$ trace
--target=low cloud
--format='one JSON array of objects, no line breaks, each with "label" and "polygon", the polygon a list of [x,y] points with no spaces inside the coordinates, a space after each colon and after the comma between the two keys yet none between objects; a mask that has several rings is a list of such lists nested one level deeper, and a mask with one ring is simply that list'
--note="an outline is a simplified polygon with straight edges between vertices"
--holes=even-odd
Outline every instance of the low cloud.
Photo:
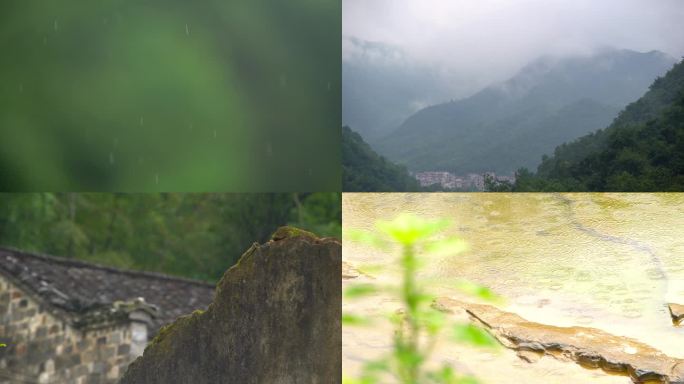
[{"label": "low cloud", "polygon": [[396,59],[420,62],[426,66],[447,68],[464,76],[474,76],[486,83],[504,80],[524,65],[539,56],[587,54],[606,47],[644,51],[659,50],[678,58],[684,55],[684,0],[520,0],[516,1],[504,0],[343,0],[343,34],[347,40],[343,43],[343,58],[352,60],[359,45],[348,42],[351,38],[391,46],[397,50]]}]

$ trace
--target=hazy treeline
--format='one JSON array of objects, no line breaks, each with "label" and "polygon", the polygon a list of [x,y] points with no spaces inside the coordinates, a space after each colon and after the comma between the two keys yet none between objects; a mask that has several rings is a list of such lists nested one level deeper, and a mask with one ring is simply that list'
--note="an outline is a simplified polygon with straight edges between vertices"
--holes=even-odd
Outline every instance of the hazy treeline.
[{"label": "hazy treeline", "polygon": [[376,153],[363,139],[358,133],[345,126],[342,130],[342,158],[343,190],[347,192],[392,191],[420,191],[421,187],[416,179],[410,175],[406,168],[391,162]]},{"label": "hazy treeline", "polygon": [[544,157],[535,175],[524,168],[518,171],[516,185],[511,189],[518,191],[684,191],[684,62],[679,62],[663,77],[656,79],[644,96],[624,109],[611,125],[606,128],[557,147],[552,157]]},{"label": "hazy treeline", "polygon": [[182,194],[176,193],[144,194],[51,193],[9,194],[0,194],[0,245],[96,262],[120,267],[155,271],[208,280],[216,280],[254,242],[264,242],[278,226],[289,224],[313,231],[322,236],[340,236],[341,210],[340,193],[238,194],[209,193],[205,194]]}]

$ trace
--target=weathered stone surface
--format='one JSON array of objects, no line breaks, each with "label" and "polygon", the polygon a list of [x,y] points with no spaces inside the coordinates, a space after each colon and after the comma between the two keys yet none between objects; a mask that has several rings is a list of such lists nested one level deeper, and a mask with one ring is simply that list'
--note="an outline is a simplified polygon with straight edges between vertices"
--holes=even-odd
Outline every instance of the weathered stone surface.
[{"label": "weathered stone surface", "polygon": [[[113,353],[119,345],[132,343],[129,323],[122,323],[85,331],[74,327],[68,317],[60,316],[44,310],[45,303],[40,301],[41,297],[29,294],[0,272],[0,302],[6,298],[8,304],[0,309],[0,342],[8,345],[4,348],[0,348],[0,384],[27,383],[82,383],[113,384],[119,377],[118,372],[123,370],[136,356],[129,354],[130,350],[117,356]],[[130,309],[138,309],[135,304]]]},{"label": "weathered stone surface", "polygon": [[684,305],[683,305],[672,303],[668,304],[669,311],[672,318],[672,321],[674,325],[680,325],[683,321],[684,323]]},{"label": "weathered stone surface", "polygon": [[218,284],[214,300],[207,310],[182,317],[172,324],[164,328],[146,349],[143,355],[130,365],[122,380],[121,384],[188,383],[339,383],[341,379],[341,289],[340,279],[341,259],[341,246],[339,240],[315,238],[297,231],[280,230],[271,242],[261,245],[255,244],[243,255],[238,264],[229,269]]},{"label": "weathered stone surface", "polygon": [[[655,383],[684,384],[684,360],[670,357],[650,346],[629,338],[616,336],[598,329],[583,327],[556,327],[528,321],[515,314],[502,311],[492,306],[468,303],[447,298],[438,298],[433,305],[437,308],[449,312],[465,310],[475,322],[483,326],[505,346],[516,351],[530,351],[541,355],[574,361],[588,368],[600,368],[608,372],[629,376],[634,383]],[[529,353],[523,352],[526,361],[534,361]]]}]

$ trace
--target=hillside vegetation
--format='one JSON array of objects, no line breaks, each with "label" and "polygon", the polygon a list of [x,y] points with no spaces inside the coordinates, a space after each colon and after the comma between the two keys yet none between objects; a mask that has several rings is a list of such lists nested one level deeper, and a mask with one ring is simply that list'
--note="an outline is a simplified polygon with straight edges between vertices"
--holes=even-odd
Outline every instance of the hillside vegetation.
[{"label": "hillside vegetation", "polygon": [[643,97],[626,107],[609,127],[557,147],[552,157],[545,157],[534,175],[526,169],[518,170],[518,178],[514,190],[523,191],[684,191],[684,62],[679,62],[663,77],[655,80]]},{"label": "hillside vegetation", "polygon": [[342,127],[342,156],[343,178],[343,188],[344,192],[393,191],[419,191],[420,187],[416,179],[412,177],[404,167],[392,163],[376,153],[363,139],[359,134],[353,131],[348,127]]},{"label": "hillside vegetation", "polygon": [[0,245],[57,256],[74,258],[118,267],[160,272],[215,282],[226,269],[236,262],[245,249],[255,242],[266,242],[277,227],[290,224],[312,231],[321,236],[341,237],[341,206],[340,193],[255,194],[207,193],[198,194],[182,193],[107,194],[99,193],[2,193],[0,197]]},{"label": "hillside vegetation", "polygon": [[397,129],[375,144],[376,149],[392,161],[405,165],[412,171],[448,170],[457,174],[478,173],[493,171],[500,174],[510,174],[520,167],[537,168],[544,153],[551,153],[556,146],[607,126],[627,104],[639,98],[658,75],[662,75],[674,63],[674,59],[657,51],[642,53],[632,51],[609,49],[590,56],[558,58],[545,57],[531,63],[506,82],[490,86],[468,98],[425,108],[410,117]]}]

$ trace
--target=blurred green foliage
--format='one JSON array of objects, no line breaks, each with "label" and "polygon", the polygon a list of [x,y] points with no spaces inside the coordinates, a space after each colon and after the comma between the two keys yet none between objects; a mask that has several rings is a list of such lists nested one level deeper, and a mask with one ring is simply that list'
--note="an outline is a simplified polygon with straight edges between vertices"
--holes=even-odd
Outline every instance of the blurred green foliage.
[{"label": "blurred green foliage", "polygon": [[340,191],[340,138],[341,3],[334,0],[251,1],[105,0],[95,2],[11,0],[0,3],[0,157],[0,191],[218,191],[247,192]]},{"label": "blurred green foliage", "polygon": [[[459,238],[438,236],[451,224],[445,220],[428,220],[409,214],[402,214],[390,221],[377,221],[375,233],[360,231],[345,232],[345,238],[364,243],[388,251],[398,247],[400,255],[398,262],[402,271],[401,285],[396,287],[383,287],[368,283],[359,283],[348,287],[345,291],[345,299],[354,299],[384,291],[400,299],[404,307],[398,312],[387,314],[388,318],[395,328],[393,339],[393,350],[389,355],[365,363],[361,376],[357,379],[345,378],[344,384],[374,384],[384,382],[390,377],[402,384],[438,383],[443,384],[474,384],[479,382],[473,377],[459,374],[448,363],[436,370],[427,366],[437,341],[442,338],[444,328],[451,327],[453,341],[479,347],[496,348],[499,344],[488,332],[474,325],[465,323],[450,324],[445,314],[432,307],[433,297],[418,278],[418,270],[433,257],[440,255],[454,255],[464,250],[468,245]],[[494,301],[500,298],[487,288],[471,282],[461,281],[455,288],[474,297],[485,300]],[[342,319],[344,326],[371,326],[373,319],[345,312]]]},{"label": "blurred green foliage", "polygon": [[234,264],[246,249],[254,242],[266,242],[277,227],[289,224],[311,231],[320,236],[340,237],[341,206],[339,193],[229,194],[212,193],[204,194],[152,193],[136,194],[84,193],[2,193],[0,197],[0,245],[59,256],[76,258],[120,267],[155,271],[212,281],[217,280],[227,268]]}]

